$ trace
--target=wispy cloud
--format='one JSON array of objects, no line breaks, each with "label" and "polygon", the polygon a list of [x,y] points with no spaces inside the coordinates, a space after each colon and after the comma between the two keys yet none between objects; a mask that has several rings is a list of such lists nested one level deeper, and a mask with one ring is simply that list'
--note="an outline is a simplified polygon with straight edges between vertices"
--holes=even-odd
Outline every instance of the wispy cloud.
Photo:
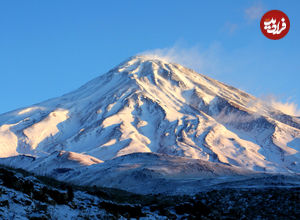
[{"label": "wispy cloud", "polygon": [[220,68],[222,60],[221,59],[221,45],[218,43],[212,43],[208,48],[203,48],[197,45],[190,47],[184,47],[182,44],[178,43],[173,46],[168,48],[155,49],[143,52],[141,54],[155,57],[159,57],[169,62],[177,63],[192,69],[198,72],[207,74],[220,72],[224,67]]},{"label": "wispy cloud", "polygon": [[245,16],[248,21],[252,21],[260,19],[262,16],[264,11],[264,7],[261,2],[256,2],[255,4],[245,9]]},{"label": "wispy cloud", "polygon": [[238,28],[238,24],[227,21],[222,28],[221,31],[226,33],[230,35],[234,34]]},{"label": "wispy cloud", "polygon": [[280,102],[274,98],[270,100],[270,105],[275,108],[286,114],[294,116],[300,116],[300,110],[297,105],[296,103],[287,101],[288,102]]},{"label": "wispy cloud", "polygon": [[244,21],[243,19],[235,20],[234,22],[232,21],[226,21],[220,30],[224,33],[228,34],[229,35],[233,35],[238,31],[236,30],[245,28],[245,21],[248,21],[248,25],[254,21],[259,20],[262,16],[265,10],[265,8],[261,2],[259,1],[260,2],[255,2],[249,7],[248,7],[243,11],[242,12],[241,16],[245,15],[244,16],[245,19]]},{"label": "wispy cloud", "polygon": [[258,118],[260,116],[257,114],[252,114],[254,115],[246,114],[245,114],[241,112],[234,112],[226,113],[226,110],[228,109],[223,109],[217,116],[215,119],[219,122],[227,124],[236,123],[247,123],[252,121]]},{"label": "wispy cloud", "polygon": [[264,114],[263,106],[269,106],[280,111],[285,114],[293,116],[300,116],[300,109],[299,109],[297,104],[290,99],[289,100],[284,102],[278,100],[280,99],[274,95],[266,95],[268,96],[263,96],[259,99],[258,99],[254,102],[250,102],[247,107],[254,110],[259,114]]}]

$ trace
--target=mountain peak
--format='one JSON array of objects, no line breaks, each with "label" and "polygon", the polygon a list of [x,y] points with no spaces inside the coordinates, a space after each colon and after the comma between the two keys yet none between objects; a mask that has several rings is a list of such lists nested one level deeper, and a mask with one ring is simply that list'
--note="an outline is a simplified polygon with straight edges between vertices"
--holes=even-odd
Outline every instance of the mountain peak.
[{"label": "mountain peak", "polygon": [[168,63],[170,64],[174,62],[169,61],[171,60],[166,57],[163,57],[158,55],[152,54],[137,54],[137,55],[130,57],[129,60],[139,60],[145,62],[157,62]]},{"label": "mountain peak", "polygon": [[104,161],[120,156],[137,152],[146,152],[159,153],[234,165],[254,170],[284,171],[289,170],[300,171],[299,156],[300,124],[299,119],[291,116],[277,114],[274,110],[263,104],[258,106],[249,104],[257,102],[256,98],[242,91],[177,64],[171,63],[160,57],[149,55],[137,55],[130,58],[107,73],[91,81],[80,88],[63,96],[43,102],[31,107],[17,110],[0,116],[0,153],[6,157],[23,153],[38,154],[60,151],[74,152],[91,156]]},{"label": "mountain peak", "polygon": [[135,79],[138,84],[148,84],[150,83],[163,89],[166,85],[171,83],[173,87],[174,86],[192,86],[192,82],[194,79],[206,77],[193,71],[192,70],[182,66],[179,64],[173,63],[162,57],[154,55],[137,55],[131,57],[109,72],[117,74],[122,73],[120,74],[129,75],[131,79]]},{"label": "mountain peak", "polygon": [[146,66],[150,67],[151,65],[152,67],[154,66],[157,68],[167,68],[165,67],[174,65],[179,66],[179,64],[176,64],[171,62],[167,59],[154,55],[136,55],[129,58],[122,63],[117,67],[119,70],[119,72],[124,71],[122,70],[132,71],[132,69],[136,69],[138,67],[142,66]]}]

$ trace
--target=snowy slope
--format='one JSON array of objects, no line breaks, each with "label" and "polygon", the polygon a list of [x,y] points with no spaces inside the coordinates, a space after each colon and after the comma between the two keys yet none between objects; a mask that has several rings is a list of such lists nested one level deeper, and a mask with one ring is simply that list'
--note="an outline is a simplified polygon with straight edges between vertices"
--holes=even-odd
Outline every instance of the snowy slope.
[{"label": "snowy slope", "polygon": [[104,162],[98,161],[89,156],[81,156],[85,159],[74,158],[73,153],[61,151],[62,152],[56,152],[48,156],[36,157],[21,155],[9,158],[1,158],[0,163],[15,168],[21,168],[41,176],[48,176],[61,181],[83,186],[116,188],[140,194],[156,194],[161,193],[170,195],[187,194],[192,195],[197,193],[214,189],[231,188],[256,188],[279,187],[292,188],[300,186],[300,174],[282,174],[274,173],[256,172],[234,166],[201,160],[155,153],[133,153],[118,157]]},{"label": "snowy slope", "polygon": [[[61,166],[53,164],[65,163],[55,158],[61,151],[73,155],[76,159],[71,160],[69,168],[83,165],[81,169],[93,167],[90,163],[100,164],[109,164],[112,159],[120,156],[138,152],[164,154],[230,165],[255,171],[280,172],[300,172],[300,119],[283,113],[271,107],[254,97],[244,92],[174,63],[168,63],[161,59],[145,56],[134,56],[105,74],[92,80],[80,88],[68,94],[26,108],[20,109],[0,115],[0,156],[10,158],[0,160],[6,163],[18,163],[23,156],[11,157],[24,154],[34,156],[35,160],[42,158],[40,164],[34,163],[37,172],[50,167],[49,171]],[[26,157],[27,165],[26,169],[33,170],[30,160]],[[48,163],[44,160],[48,156]]]},{"label": "snowy slope", "polygon": [[72,152],[60,151],[56,151],[48,155],[39,157],[27,155],[19,155],[6,158],[1,158],[1,164],[11,167],[24,169],[28,171],[31,171],[39,175],[50,175],[53,171],[58,173],[67,171],[71,169],[77,169],[83,167],[89,166],[95,164],[102,163],[104,162],[100,160],[91,156],[76,153]]},{"label": "snowy slope", "polygon": [[[184,192],[193,193],[201,191],[209,186],[224,182],[243,179],[258,175],[259,174],[244,169],[227,165],[195,159],[152,153],[134,153],[118,157],[114,159],[103,162],[89,156],[81,156],[85,159],[80,159],[68,156],[75,154],[71,152],[55,152],[48,156],[43,156],[38,158],[21,155],[8,158],[1,158],[0,163],[15,168],[21,168],[39,175],[51,177],[63,181],[79,185],[92,186],[102,186],[121,189],[137,193],[170,193],[175,194]],[[201,186],[199,180],[204,180],[205,186]],[[86,162],[84,165],[82,161]]]}]

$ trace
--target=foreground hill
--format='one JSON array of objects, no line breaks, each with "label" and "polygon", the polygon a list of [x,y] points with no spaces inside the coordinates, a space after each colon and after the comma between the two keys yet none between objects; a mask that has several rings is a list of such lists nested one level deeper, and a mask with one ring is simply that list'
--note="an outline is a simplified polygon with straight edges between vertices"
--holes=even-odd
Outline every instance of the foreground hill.
[{"label": "foreground hill", "polygon": [[30,173],[20,170],[9,169],[5,167],[0,167],[0,219],[62,219],[104,219],[197,219],[242,219],[246,217],[250,219],[300,219],[299,205],[300,193],[300,188],[277,188],[271,187],[260,189],[250,188],[212,190],[192,196],[140,195],[134,194],[119,190],[113,189],[94,187],[80,187],[71,185],[48,178],[40,176],[35,176]]}]

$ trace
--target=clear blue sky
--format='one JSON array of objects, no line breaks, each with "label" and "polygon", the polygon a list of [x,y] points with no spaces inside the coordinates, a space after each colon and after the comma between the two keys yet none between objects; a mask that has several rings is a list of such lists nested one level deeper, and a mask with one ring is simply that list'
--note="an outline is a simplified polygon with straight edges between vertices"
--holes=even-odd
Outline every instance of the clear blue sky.
[{"label": "clear blue sky", "polygon": [[[129,0],[111,1],[46,0],[8,1],[0,0],[0,94],[1,100],[0,113],[27,106],[49,98],[59,96],[76,88],[93,78],[104,73],[130,56],[149,50],[178,47],[182,50],[198,52],[204,60],[198,62],[207,62],[200,71],[206,71],[208,75],[244,90],[259,97],[272,94],[284,101],[288,99],[300,105],[300,48],[299,44],[300,36],[300,2],[296,0],[292,1],[187,1],[166,0],[136,1]],[[266,38],[260,33],[259,24],[260,16],[265,12],[272,9],[278,9],[284,11],[291,20],[291,29],[286,37],[278,41],[273,41]]]}]

